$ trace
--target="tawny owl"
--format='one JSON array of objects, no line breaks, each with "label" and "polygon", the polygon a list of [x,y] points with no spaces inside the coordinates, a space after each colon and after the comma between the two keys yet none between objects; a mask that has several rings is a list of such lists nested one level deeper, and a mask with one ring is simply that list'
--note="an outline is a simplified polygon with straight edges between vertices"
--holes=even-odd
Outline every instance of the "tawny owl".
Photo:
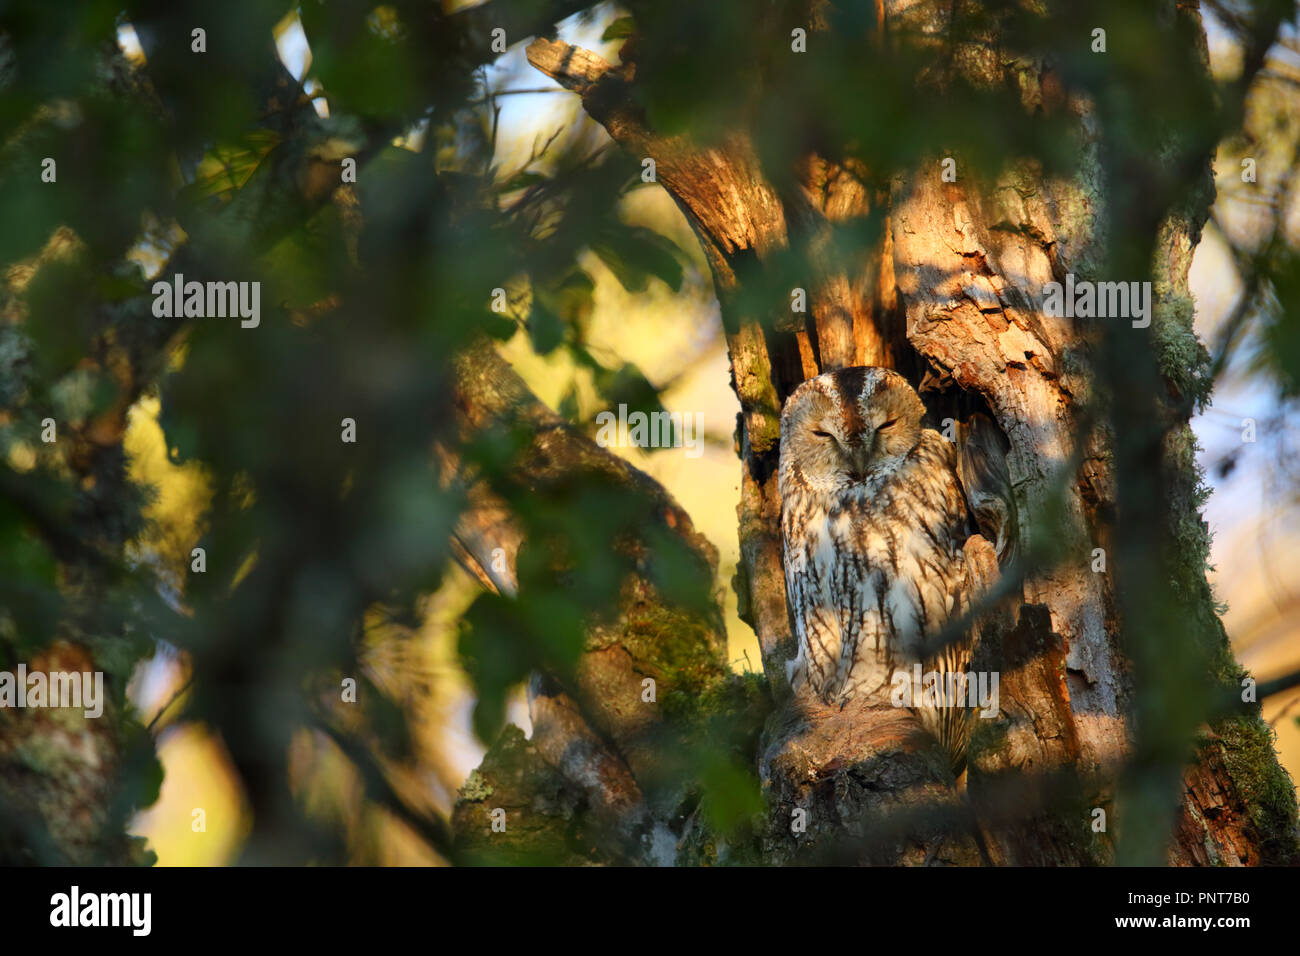
[{"label": "tawny owl", "polygon": [[[911,385],[897,372],[880,368],[854,367],[816,376],[800,385],[788,398],[782,413],[779,482],[786,590],[799,652],[788,668],[796,692],[805,686],[829,704],[867,695],[888,703],[894,672],[921,662],[925,671],[966,672],[973,644],[968,631],[960,642],[927,659],[924,645],[968,610],[974,598],[965,547],[975,528],[958,471],[979,471],[1001,494],[981,493],[983,511],[991,510],[990,500],[1010,499],[1004,456],[959,455],[956,445],[920,423],[926,409]],[[940,738],[960,773],[969,725],[965,708],[920,708],[921,722]],[[991,537],[999,541],[999,557],[1005,557],[1015,536],[1009,512]]]}]

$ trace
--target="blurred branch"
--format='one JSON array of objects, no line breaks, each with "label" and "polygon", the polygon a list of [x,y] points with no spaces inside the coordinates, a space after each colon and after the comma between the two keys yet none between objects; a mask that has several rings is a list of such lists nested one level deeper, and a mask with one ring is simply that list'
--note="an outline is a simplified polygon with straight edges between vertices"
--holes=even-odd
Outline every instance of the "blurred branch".
[{"label": "blurred branch", "polygon": [[168,699],[159,709],[146,727],[147,732],[152,733],[155,727],[164,715],[191,687],[194,681],[194,676],[192,672],[189,677],[172,693]]},{"label": "blurred branch", "polygon": [[316,717],[311,724],[330,739],[356,768],[361,776],[368,797],[408,825],[431,847],[445,859],[454,864],[457,858],[450,828],[443,820],[419,812],[406,803],[391,785],[385,773],[368,748],[350,736],[337,729],[320,717]]},{"label": "blurred branch", "polygon": [[1268,723],[1270,727],[1276,728],[1281,721],[1298,705],[1300,705],[1300,695],[1293,698],[1288,702],[1284,706]]},{"label": "blurred branch", "polygon": [[595,0],[554,0],[539,2],[535,0],[488,0],[482,3],[446,14],[439,11],[436,15],[462,31],[467,41],[484,51],[484,63],[497,57],[491,50],[491,30],[504,29],[508,42],[512,43],[529,36],[553,33],[555,24],[580,11],[595,6]]},{"label": "blurred branch", "polygon": [[1260,684],[1258,688],[1258,698],[1262,700],[1300,685],[1300,671],[1296,671],[1289,674],[1281,676]]},{"label": "blurred branch", "polygon": [[[1291,158],[1278,185],[1266,203],[1275,210],[1271,233],[1258,249],[1250,253],[1240,247],[1225,227],[1217,211],[1211,211],[1210,222],[1223,239],[1232,257],[1243,287],[1231,312],[1221,324],[1208,373],[1211,380],[1217,382],[1225,370],[1238,343],[1252,318],[1258,314],[1263,283],[1259,261],[1271,254],[1278,243],[1285,241],[1286,216],[1297,175],[1300,171],[1300,141],[1293,145]],[[1178,413],[1182,418],[1194,412],[1194,399],[1189,397],[1181,403]]]},{"label": "blurred branch", "polygon": [[482,105],[502,96],[533,94],[552,94],[568,92],[566,90],[549,87],[547,88],[532,88],[501,90],[494,90],[477,99],[468,100],[466,105]]},{"label": "blurred branch", "polygon": [[539,38],[530,43],[526,51],[529,62],[537,69],[554,80],[566,89],[581,94],[585,92],[604,75],[614,69],[610,63],[591,51],[559,41]]}]

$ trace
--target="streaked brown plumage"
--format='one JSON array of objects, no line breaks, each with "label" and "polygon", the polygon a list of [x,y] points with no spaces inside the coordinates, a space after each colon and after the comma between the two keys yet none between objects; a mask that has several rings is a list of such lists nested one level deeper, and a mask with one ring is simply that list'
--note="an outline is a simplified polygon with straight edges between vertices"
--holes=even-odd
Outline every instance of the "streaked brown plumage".
[{"label": "streaked brown plumage", "polygon": [[[966,673],[974,641],[969,633],[937,654],[927,654],[926,641],[933,642],[947,623],[967,612],[975,594],[962,549],[974,530],[958,473],[958,450],[935,431],[920,426],[926,408],[904,377],[887,369],[854,367],[820,375],[801,384],[787,400],[782,417],[779,481],[787,598],[800,652],[788,667],[795,691],[813,693],[829,704],[868,694],[887,704],[894,671],[921,662],[926,671]],[[955,771],[960,772],[969,730],[969,710],[962,708],[919,709],[920,717],[950,751]],[[984,440],[968,466],[984,475],[1005,474],[1005,459],[982,450],[1001,447]],[[1007,482],[1007,497],[1000,531],[1006,547],[1016,534]],[[982,507],[992,515],[996,493],[981,491]]]}]

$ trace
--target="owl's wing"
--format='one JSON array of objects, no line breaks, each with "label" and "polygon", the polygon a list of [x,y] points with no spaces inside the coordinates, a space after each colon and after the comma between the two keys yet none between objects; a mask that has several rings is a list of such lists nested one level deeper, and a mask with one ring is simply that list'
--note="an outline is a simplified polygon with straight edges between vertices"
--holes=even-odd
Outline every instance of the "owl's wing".
[{"label": "owl's wing", "polygon": [[807,541],[783,529],[783,550],[787,604],[792,631],[798,643],[798,654],[787,666],[787,675],[794,690],[798,691],[804,683],[810,684],[813,691],[824,698],[832,692],[836,684],[838,663],[841,653],[841,639],[838,617],[831,599],[829,570],[819,566]]},{"label": "owl's wing", "polygon": [[995,588],[999,579],[999,565],[993,545],[980,534],[973,534],[963,545],[963,567],[964,571],[963,612],[968,611],[977,604],[982,596]]},{"label": "owl's wing", "polygon": [[999,566],[1006,567],[1017,555],[1019,536],[1018,519],[1007,460],[1008,443],[995,423],[985,415],[977,413],[960,425],[957,462],[958,473],[966,498],[980,534],[994,544]]}]

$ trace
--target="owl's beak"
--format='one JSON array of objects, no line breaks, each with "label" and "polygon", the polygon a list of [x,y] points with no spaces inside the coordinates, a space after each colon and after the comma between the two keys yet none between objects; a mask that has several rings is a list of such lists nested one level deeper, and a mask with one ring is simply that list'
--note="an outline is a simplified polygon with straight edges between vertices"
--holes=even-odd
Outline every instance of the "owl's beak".
[{"label": "owl's beak", "polygon": [[855,481],[864,480],[873,458],[875,441],[874,436],[870,442],[853,442],[847,445],[846,449],[851,475]]}]

